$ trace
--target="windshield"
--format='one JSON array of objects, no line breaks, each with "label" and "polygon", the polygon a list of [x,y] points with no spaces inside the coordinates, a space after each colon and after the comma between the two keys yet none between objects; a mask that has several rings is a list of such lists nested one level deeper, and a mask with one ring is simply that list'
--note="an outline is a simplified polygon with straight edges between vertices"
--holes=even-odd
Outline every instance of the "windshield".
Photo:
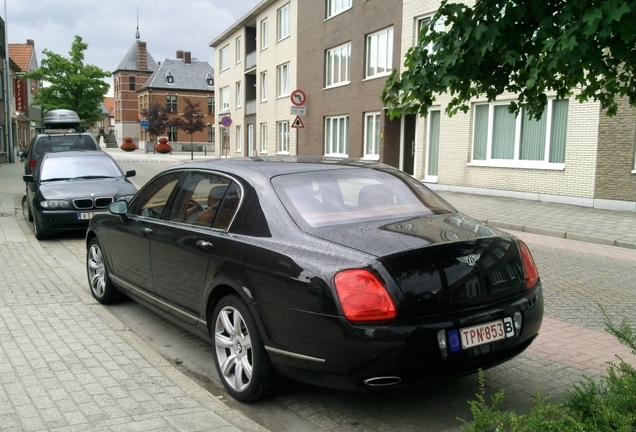
[{"label": "windshield", "polygon": [[86,135],[72,134],[67,134],[65,135],[58,135],[42,137],[38,141],[34,150],[37,155],[41,155],[50,152],[59,152],[73,150],[96,150],[97,146],[91,137]]},{"label": "windshield", "polygon": [[59,179],[92,178],[115,177],[119,177],[123,176],[120,169],[110,157],[102,156],[83,156],[81,157],[71,157],[49,158],[43,161],[41,168],[40,181]]},{"label": "windshield", "polygon": [[344,169],[288,174],[272,178],[273,187],[291,216],[301,225],[306,224],[312,227],[317,227],[367,221],[382,220],[454,212],[453,208],[419,182],[398,171],[384,171],[372,169]]}]

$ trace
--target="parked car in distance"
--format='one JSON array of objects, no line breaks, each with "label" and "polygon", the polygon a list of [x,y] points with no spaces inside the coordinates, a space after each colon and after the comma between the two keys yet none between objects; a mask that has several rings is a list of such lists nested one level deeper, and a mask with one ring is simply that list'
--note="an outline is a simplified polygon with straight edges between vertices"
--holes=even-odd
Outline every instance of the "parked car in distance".
[{"label": "parked car in distance", "polygon": [[102,304],[114,303],[124,294],[211,342],[217,371],[228,393],[239,401],[254,401],[270,393],[285,378],[345,390],[380,390],[464,375],[505,362],[525,350],[538,334],[543,316],[543,295],[538,271],[527,245],[510,234],[485,226],[461,213],[421,183],[401,171],[376,162],[330,158],[279,157],[211,160],[171,167],[154,177],[129,201],[117,201],[92,218],[86,237],[88,278],[91,294]]},{"label": "parked car in distance", "polygon": [[31,140],[26,151],[18,151],[18,157],[25,160],[25,174],[30,174],[34,169],[37,159],[44,154],[48,152],[61,152],[75,150],[101,150],[99,145],[91,133],[87,132],[81,127],[79,117],[74,111],[65,109],[60,109],[47,112],[43,118],[43,128],[37,128],[37,133]]},{"label": "parked car in distance", "polygon": [[28,219],[33,222],[35,235],[39,239],[44,239],[55,233],[66,231],[86,230],[92,217],[97,213],[107,211],[108,205],[117,200],[131,198],[137,190],[128,179],[136,174],[134,170],[124,173],[111,156],[103,151],[68,151],[61,153],[46,153],[37,161],[32,174],[25,174],[23,178],[27,185],[26,200],[28,208]]}]

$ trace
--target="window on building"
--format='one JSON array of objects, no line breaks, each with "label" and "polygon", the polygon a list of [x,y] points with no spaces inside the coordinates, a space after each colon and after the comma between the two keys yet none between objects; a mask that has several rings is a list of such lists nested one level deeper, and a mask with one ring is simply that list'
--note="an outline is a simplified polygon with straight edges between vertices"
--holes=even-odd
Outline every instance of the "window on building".
[{"label": "window on building", "polygon": [[267,101],[268,93],[268,78],[266,70],[265,72],[260,73],[260,98],[261,102],[263,102]]},{"label": "window on building", "polygon": [[427,156],[425,179],[426,178],[432,181],[437,181],[438,169],[439,147],[441,111],[439,110],[429,110],[427,129],[428,129]]},{"label": "window on building", "polygon": [[236,38],[236,43],[235,41],[236,47],[236,63],[241,63],[242,57],[242,40],[241,36],[240,36]]},{"label": "window on building", "polygon": [[221,89],[220,90],[220,105],[221,111],[226,111],[230,109],[230,90],[229,86]]},{"label": "window on building", "polygon": [[290,94],[289,71],[289,63],[285,64],[277,67],[277,97],[287,96]]},{"label": "window on building", "polygon": [[215,141],[215,129],[214,125],[208,125],[208,142],[210,143],[214,143]]},{"label": "window on building", "polygon": [[266,49],[268,46],[268,23],[267,19],[263,19],[261,22],[260,29],[261,49]]},{"label": "window on building", "polygon": [[281,122],[277,122],[277,153],[289,153],[289,137],[290,125],[289,121],[285,121]]},{"label": "window on building", "polygon": [[166,73],[165,78],[166,76],[166,82],[169,84],[173,84],[174,82],[174,77],[171,71],[169,69]]},{"label": "window on building", "polygon": [[135,80],[135,76],[129,76],[129,90],[131,91],[135,91],[136,89]]},{"label": "window on building", "polygon": [[325,117],[325,155],[342,156],[347,156],[348,154],[349,116],[337,116],[333,117]]},{"label": "window on building", "polygon": [[236,108],[241,107],[242,103],[241,82],[239,81],[240,82],[236,82]]},{"label": "window on building", "polygon": [[236,152],[241,152],[242,150],[242,142],[241,125],[236,125],[235,129],[236,133]]},{"label": "window on building", "polygon": [[326,18],[330,18],[343,12],[351,8],[352,6],[352,0],[327,0],[327,14]]},{"label": "window on building", "polygon": [[348,43],[326,51],[326,70],[325,74],[326,80],[325,86],[328,87],[346,84],[349,84],[349,76],[351,57],[351,43]]},{"label": "window on building", "polygon": [[380,126],[381,112],[372,112],[365,114],[364,154],[364,158],[379,159],[380,143]]},{"label": "window on building", "polygon": [[[427,17],[421,17],[416,20],[416,33],[414,36],[414,44],[417,44],[420,36],[422,36],[422,33],[428,34],[433,30],[436,32],[444,32],[444,24],[443,19],[440,19],[433,24],[432,23],[433,28],[431,30],[431,17],[429,16]],[[427,49],[429,53],[433,53],[434,51],[432,42],[427,45]]]},{"label": "window on building", "polygon": [[277,10],[277,39],[282,40],[290,35],[290,4],[288,4]]},{"label": "window on building", "polygon": [[214,97],[208,97],[207,99],[207,103],[208,115],[213,115],[214,113],[214,105],[215,101]]},{"label": "window on building", "polygon": [[565,164],[565,153],[568,107],[568,99],[560,100],[550,99],[540,120],[530,119],[524,109],[517,117],[508,111],[509,103],[495,103],[477,104],[474,108],[473,154],[473,162],[485,161],[487,164],[526,167],[540,167],[549,164]]},{"label": "window on building", "polygon": [[261,123],[260,128],[260,152],[263,153],[267,153],[268,151],[268,127],[267,123]]},{"label": "window on building", "polygon": [[391,73],[392,69],[393,39],[393,27],[368,35],[367,38],[366,78],[372,78],[387,75]]},{"label": "window on building", "polygon": [[230,65],[230,49],[229,45],[227,45],[220,49],[220,67],[221,71],[228,69]]},{"label": "window on building", "polygon": [[177,112],[177,96],[175,95],[166,95],[167,112],[169,113],[173,113]]},{"label": "window on building", "polygon": [[174,142],[178,141],[177,134],[177,127],[175,126],[169,126],[167,129],[168,139],[170,142]]}]

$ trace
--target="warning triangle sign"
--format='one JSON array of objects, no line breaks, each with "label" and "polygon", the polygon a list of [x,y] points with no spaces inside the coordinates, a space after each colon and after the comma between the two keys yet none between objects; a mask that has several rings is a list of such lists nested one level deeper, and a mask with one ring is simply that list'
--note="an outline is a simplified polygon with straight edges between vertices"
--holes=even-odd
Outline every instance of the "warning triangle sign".
[{"label": "warning triangle sign", "polygon": [[304,128],[304,125],[300,117],[301,116],[296,116],[296,117],[291,126],[293,128]]}]

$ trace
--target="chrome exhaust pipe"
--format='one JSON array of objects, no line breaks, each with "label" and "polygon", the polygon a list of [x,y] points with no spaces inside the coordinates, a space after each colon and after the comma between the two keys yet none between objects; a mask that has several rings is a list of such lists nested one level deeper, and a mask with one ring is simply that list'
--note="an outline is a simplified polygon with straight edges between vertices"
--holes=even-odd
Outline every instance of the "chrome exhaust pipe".
[{"label": "chrome exhaust pipe", "polygon": [[382,387],[395,385],[401,383],[401,378],[396,376],[385,376],[381,377],[374,377],[363,380],[364,384],[371,387]]}]

